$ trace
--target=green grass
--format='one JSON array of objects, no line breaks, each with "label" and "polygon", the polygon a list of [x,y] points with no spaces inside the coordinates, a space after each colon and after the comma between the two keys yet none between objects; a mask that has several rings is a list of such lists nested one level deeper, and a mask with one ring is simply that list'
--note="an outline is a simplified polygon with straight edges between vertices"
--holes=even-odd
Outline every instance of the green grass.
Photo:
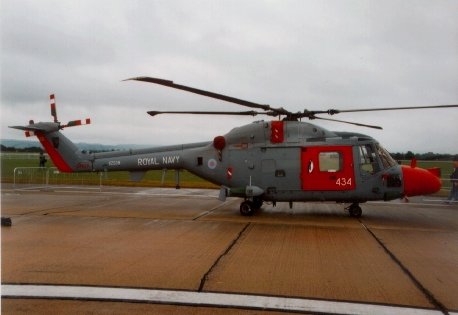
[{"label": "green grass", "polygon": [[[99,173],[95,172],[65,174],[67,173],[57,173],[50,171],[49,184],[68,184],[98,185],[135,186],[158,187],[175,187],[175,171],[171,170],[167,172],[162,185],[162,171],[148,171],[140,182],[133,182],[129,180],[129,171]],[[3,153],[1,159],[1,183],[14,183],[14,168],[38,167],[38,157],[35,159],[23,158],[16,154],[14,159],[7,158]],[[190,173],[182,169],[180,172],[180,186],[184,188],[217,188],[217,186]],[[17,183],[44,183],[45,179],[45,171],[41,170],[34,170],[33,176],[29,175],[29,171],[17,176]],[[47,168],[54,167],[53,163],[49,159],[46,165]]]}]

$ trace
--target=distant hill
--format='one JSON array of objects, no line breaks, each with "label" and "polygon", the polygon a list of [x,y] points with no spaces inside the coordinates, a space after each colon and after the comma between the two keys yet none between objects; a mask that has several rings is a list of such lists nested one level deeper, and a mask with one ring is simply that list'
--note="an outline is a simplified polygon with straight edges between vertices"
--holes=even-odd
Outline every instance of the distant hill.
[{"label": "distant hill", "polygon": [[[79,149],[89,151],[112,151],[132,149],[139,149],[143,148],[152,147],[149,145],[125,144],[117,145],[108,145],[88,143],[74,143]],[[1,139],[0,140],[0,144],[6,147],[10,147],[14,148],[21,149],[36,147],[42,147],[38,141],[28,140]]]}]

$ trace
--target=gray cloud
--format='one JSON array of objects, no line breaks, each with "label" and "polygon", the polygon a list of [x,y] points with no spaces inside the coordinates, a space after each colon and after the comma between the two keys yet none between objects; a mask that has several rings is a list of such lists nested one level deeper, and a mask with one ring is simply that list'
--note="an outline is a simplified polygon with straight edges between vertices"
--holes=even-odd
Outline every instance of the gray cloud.
[{"label": "gray cloud", "polygon": [[[455,17],[458,7],[457,1],[231,1],[20,1],[4,0],[1,4],[1,137],[6,138],[19,138],[23,135],[6,127],[27,122],[29,118],[44,120],[49,118],[48,94],[52,92],[57,94],[59,116],[63,121],[90,116],[94,124],[83,128],[70,128],[65,131],[77,141],[162,144],[200,141],[210,139],[252,119],[248,118],[216,118],[202,117],[149,117],[145,112],[153,109],[238,110],[239,106],[144,83],[120,81],[133,76],[150,75],[256,102],[282,106],[294,111],[309,109],[456,104],[458,100],[456,85],[458,77],[458,24]],[[381,132],[326,122],[318,123],[332,130],[348,130],[366,133],[376,138],[392,151],[432,151],[458,153],[458,141],[452,141],[451,136],[458,134],[457,109],[451,110],[342,115],[337,118],[381,125],[386,129]]]}]

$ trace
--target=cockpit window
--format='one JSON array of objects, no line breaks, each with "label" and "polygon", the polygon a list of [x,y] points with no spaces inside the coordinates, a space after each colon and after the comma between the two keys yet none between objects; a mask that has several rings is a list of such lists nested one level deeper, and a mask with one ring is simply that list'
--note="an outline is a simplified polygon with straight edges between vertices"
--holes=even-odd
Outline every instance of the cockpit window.
[{"label": "cockpit window", "polygon": [[377,173],[380,169],[379,165],[377,161],[375,152],[373,147],[370,143],[365,145],[360,145],[359,147],[360,161],[360,165],[362,173],[363,174],[369,174],[371,175]]},{"label": "cockpit window", "polygon": [[384,168],[388,168],[397,165],[396,161],[393,159],[386,149],[377,144],[376,143],[376,147],[380,158],[382,162]]}]

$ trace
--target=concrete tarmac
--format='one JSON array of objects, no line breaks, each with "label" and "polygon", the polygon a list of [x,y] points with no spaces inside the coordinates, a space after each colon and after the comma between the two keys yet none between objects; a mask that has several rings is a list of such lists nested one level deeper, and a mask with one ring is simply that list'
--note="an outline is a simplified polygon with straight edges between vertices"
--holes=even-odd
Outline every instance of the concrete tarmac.
[{"label": "concrete tarmac", "polygon": [[[239,215],[239,199],[231,198],[223,203],[217,200],[218,191],[197,189],[167,189],[104,187],[101,192],[81,187],[58,187],[53,190],[13,190],[2,186],[1,214],[12,218],[12,227],[2,227],[2,290],[13,284],[34,284],[43,285],[148,289],[196,293],[215,292],[224,300],[225,294],[245,295],[254,299],[268,297],[294,298],[303,301],[337,303],[337,313],[346,313],[343,306],[361,307],[361,314],[368,313],[364,307],[376,306],[437,313],[458,312],[458,205],[444,205],[436,200],[412,199],[410,203],[394,202],[378,202],[362,204],[363,218],[350,218],[341,205],[333,203],[295,203],[291,210],[287,204],[265,205],[253,218]],[[284,312],[331,312],[325,309],[259,307],[243,303],[232,306],[217,303],[167,302],[155,300],[144,303],[96,298],[32,297],[2,294],[2,311],[6,314],[47,313],[51,310],[63,310],[73,313],[95,312],[114,314],[130,313],[191,314],[252,314]]]}]

